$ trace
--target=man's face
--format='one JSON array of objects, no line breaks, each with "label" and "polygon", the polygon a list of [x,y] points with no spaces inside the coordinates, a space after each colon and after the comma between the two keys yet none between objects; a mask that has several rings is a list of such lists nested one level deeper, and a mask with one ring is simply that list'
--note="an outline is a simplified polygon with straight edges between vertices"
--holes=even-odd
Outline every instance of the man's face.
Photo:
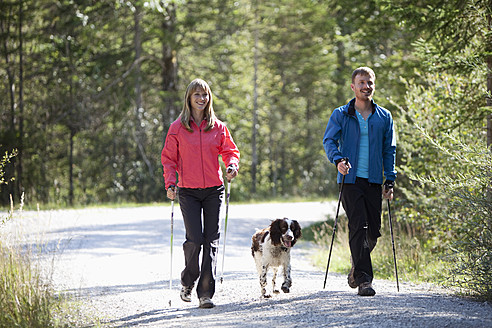
[{"label": "man's face", "polygon": [[374,78],[369,75],[363,75],[359,74],[355,77],[354,82],[350,85],[355,94],[356,99],[363,101],[371,101],[374,94],[375,86],[375,82]]}]

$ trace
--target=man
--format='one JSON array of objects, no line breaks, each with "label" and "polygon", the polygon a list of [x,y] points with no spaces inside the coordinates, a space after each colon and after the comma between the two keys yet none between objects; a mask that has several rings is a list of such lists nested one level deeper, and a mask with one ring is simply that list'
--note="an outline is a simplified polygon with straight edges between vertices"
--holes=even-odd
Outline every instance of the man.
[{"label": "man", "polygon": [[[391,113],[386,109],[377,105],[373,100],[375,88],[375,73],[369,67],[359,67],[353,72],[351,88],[356,96],[349,103],[334,110],[327,125],[323,140],[323,145],[329,161],[335,164],[338,170],[338,184],[342,183],[342,176],[345,176],[342,198],[342,204],[348,218],[349,234],[352,267],[348,277],[349,287],[358,288],[358,294],[362,296],[374,296],[376,292],[372,287],[373,273],[370,254],[380,236],[382,197],[392,200],[394,181],[396,177],[395,165],[396,149],[396,141]],[[385,179],[383,189],[383,174]]]}]

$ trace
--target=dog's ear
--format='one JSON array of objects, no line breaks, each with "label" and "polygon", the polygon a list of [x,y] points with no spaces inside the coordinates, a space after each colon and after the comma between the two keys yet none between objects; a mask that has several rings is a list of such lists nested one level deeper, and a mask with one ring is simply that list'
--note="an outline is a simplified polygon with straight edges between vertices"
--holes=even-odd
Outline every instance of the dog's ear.
[{"label": "dog's ear", "polygon": [[262,235],[255,233],[252,237],[252,243],[251,250],[254,258],[255,252],[260,250],[260,244]]},{"label": "dog's ear", "polygon": [[270,225],[270,231],[272,243],[276,246],[280,245],[281,243],[281,237],[282,233],[281,231],[280,224],[282,220],[280,219],[275,219]]},{"label": "dog's ear", "polygon": [[300,224],[297,222],[299,221],[293,220],[294,228],[294,234],[296,238],[300,238],[302,235],[302,230]]},{"label": "dog's ear", "polygon": [[269,234],[269,231],[267,230],[262,233],[261,243],[264,243],[266,239]]},{"label": "dog's ear", "polygon": [[302,237],[302,231],[300,225],[297,220],[292,220],[292,222],[293,230],[291,227],[291,231],[292,229],[294,234],[294,239],[292,243],[292,246],[294,246],[295,242],[300,238]]}]

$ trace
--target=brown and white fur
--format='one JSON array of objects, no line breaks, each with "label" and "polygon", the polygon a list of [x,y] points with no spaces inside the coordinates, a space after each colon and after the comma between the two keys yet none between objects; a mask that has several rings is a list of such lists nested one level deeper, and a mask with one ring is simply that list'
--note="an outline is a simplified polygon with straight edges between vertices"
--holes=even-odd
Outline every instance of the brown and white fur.
[{"label": "brown and white fur", "polygon": [[262,296],[266,298],[272,297],[266,292],[267,278],[267,273],[270,267],[273,271],[272,287],[273,293],[280,293],[276,286],[276,278],[279,267],[282,266],[284,279],[281,288],[284,293],[289,293],[292,282],[291,275],[290,250],[301,236],[301,228],[299,224],[296,220],[291,220],[287,218],[273,220],[268,228],[257,231],[252,237],[252,254],[255,260],[260,282]]}]

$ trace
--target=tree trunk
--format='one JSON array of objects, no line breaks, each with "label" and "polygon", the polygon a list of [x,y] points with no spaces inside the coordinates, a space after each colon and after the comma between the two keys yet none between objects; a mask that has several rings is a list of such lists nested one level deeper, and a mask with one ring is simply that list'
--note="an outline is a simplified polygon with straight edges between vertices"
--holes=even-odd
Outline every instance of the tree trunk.
[{"label": "tree trunk", "polygon": [[177,103],[179,99],[177,95],[178,77],[177,53],[176,28],[176,4],[173,1],[166,6],[167,17],[162,22],[162,35],[161,39],[162,47],[162,61],[163,65],[162,70],[162,88],[164,96],[164,111],[163,115],[164,121],[164,130],[167,131],[169,126],[178,117],[178,108]]},{"label": "tree trunk", "polygon": [[[313,135],[312,123],[313,119],[313,113],[312,109],[313,105],[313,99],[315,99],[315,95],[307,98],[306,113],[305,120],[307,128],[305,141],[305,145],[306,149],[309,149],[310,145],[314,144],[315,142]],[[307,172],[311,173],[313,160],[311,152],[305,152],[303,156],[304,160],[303,166]]]},{"label": "tree trunk", "polygon": [[73,206],[74,194],[73,173],[74,161],[73,157],[74,147],[74,138],[77,132],[77,128],[76,127],[79,123],[77,117],[78,112],[76,108],[77,106],[75,102],[73,81],[73,77],[76,75],[75,70],[71,46],[71,40],[65,40],[66,54],[69,60],[70,75],[68,84],[69,86],[69,106],[68,113],[75,113],[75,115],[69,115],[66,125],[69,130],[70,134],[69,139],[69,189],[68,202],[70,206]]},{"label": "tree trunk", "polygon": [[[5,68],[7,75],[8,86],[10,103],[10,116],[9,120],[10,130],[13,136],[15,133],[15,78],[14,73],[12,69],[15,64],[11,63],[9,54],[8,41],[8,37],[10,34],[10,24],[9,20],[6,22],[1,22],[0,27],[0,31],[2,35],[4,35],[2,46],[3,48],[5,63]],[[9,5],[9,14],[12,15],[12,13]]]},{"label": "tree trunk", "polygon": [[[277,195],[278,181],[278,167],[277,163],[278,157],[277,153],[278,151],[278,144],[275,143],[275,139],[274,134],[275,129],[271,129],[270,134],[270,155],[271,177],[271,195],[274,199]],[[276,123],[271,123],[274,124]]]},{"label": "tree trunk", "polygon": [[346,88],[345,83],[347,78],[346,75],[346,67],[345,46],[342,41],[337,41],[337,49],[336,53],[337,57],[337,64],[335,77],[334,77],[336,85],[336,101],[338,107],[345,103],[346,98],[345,93]]},{"label": "tree trunk", "polygon": [[[16,129],[16,110],[15,87],[15,56],[9,56],[9,39],[11,36],[11,20],[14,20],[14,8],[13,4],[6,4],[2,3],[2,10],[9,13],[4,16],[0,16],[6,20],[0,22],[0,33],[6,37],[2,37],[2,45],[5,62],[4,68],[6,71],[9,96],[10,117],[9,117],[8,122],[9,128],[6,136],[2,137],[5,143],[2,145],[6,150],[11,151],[16,148],[17,144]],[[9,204],[9,198],[10,194],[15,199],[16,191],[16,183],[12,183],[2,186],[0,193],[2,195],[1,202],[3,205]],[[16,166],[15,168],[16,158],[12,159],[13,166],[7,166],[5,169],[5,176],[10,177],[15,176]]]},{"label": "tree trunk", "polygon": [[[492,0],[489,0],[489,4],[488,8],[489,10],[487,14],[487,18],[489,29],[487,46],[488,50],[487,55],[487,60],[486,58],[488,70],[487,75],[487,89],[488,93],[487,102],[487,106],[490,112],[492,109],[492,50],[492,15],[490,11],[492,8]],[[492,111],[487,115],[487,145],[491,150],[492,144]]]},{"label": "tree trunk", "polygon": [[[258,31],[255,27],[254,36],[254,73],[253,84],[254,88],[253,93],[253,113],[252,136],[251,142],[252,152],[251,175],[251,192],[253,195],[256,193],[257,175],[257,166],[258,162],[257,149],[256,139],[257,133],[257,124],[258,119],[257,115],[258,109],[258,74],[257,76],[258,68]],[[256,26],[258,26],[257,12],[255,10],[255,16]]]},{"label": "tree trunk", "polygon": [[[487,59],[488,68],[487,83],[487,89],[488,93],[487,102],[487,107],[489,107],[489,111],[492,111],[492,56],[489,55]],[[492,146],[492,115],[490,112],[487,117],[487,145],[490,149]]]},{"label": "tree trunk", "polygon": [[142,125],[141,123],[144,111],[142,97],[142,79],[140,59],[142,55],[142,46],[140,22],[142,13],[140,7],[136,5],[134,15],[134,24],[135,32],[134,36],[135,58],[136,65],[135,72],[135,134],[134,136],[137,147],[137,151],[147,167],[150,177],[152,177],[154,173],[154,168],[146,153],[145,147],[146,141],[145,131],[142,130]]},{"label": "tree trunk", "polygon": [[73,169],[74,163],[73,159],[74,145],[74,139],[76,132],[74,128],[70,128],[70,139],[69,160],[69,202],[70,206],[73,206],[74,194],[73,173]]},{"label": "tree trunk", "polygon": [[23,114],[24,114],[23,91],[23,35],[22,31],[23,23],[23,1],[21,0],[19,3],[19,125],[18,148],[18,154],[16,159],[17,175],[16,179],[18,195],[20,197],[24,190],[23,185],[23,145],[24,123]]}]

